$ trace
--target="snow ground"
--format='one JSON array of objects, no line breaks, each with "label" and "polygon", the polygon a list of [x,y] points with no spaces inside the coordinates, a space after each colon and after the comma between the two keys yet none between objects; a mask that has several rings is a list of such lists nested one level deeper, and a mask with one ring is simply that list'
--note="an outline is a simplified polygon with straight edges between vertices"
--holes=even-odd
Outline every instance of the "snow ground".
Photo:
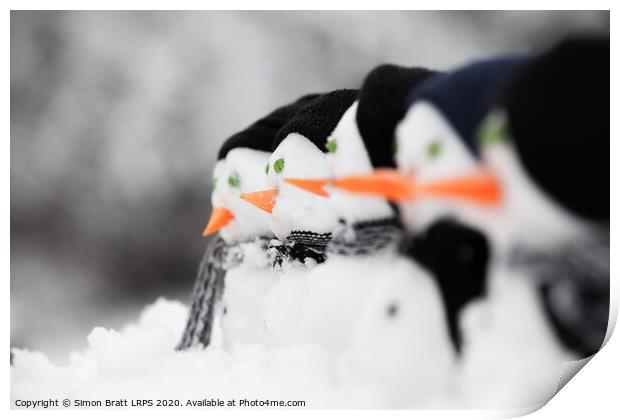
[{"label": "snow ground", "polygon": [[328,375],[325,369],[325,357],[320,349],[309,346],[292,345],[288,347],[268,350],[259,345],[243,346],[230,353],[216,345],[205,350],[196,349],[180,352],[173,351],[185,324],[188,307],[180,303],[161,298],[143,310],[137,322],[126,325],[120,332],[97,327],[88,336],[88,349],[83,352],[73,352],[67,365],[55,365],[43,353],[15,349],[12,373],[12,400],[62,398],[93,400],[130,398],[135,399],[181,399],[184,404],[187,399],[219,398],[226,399],[243,397],[249,399],[306,400],[308,406],[328,407],[334,404],[334,390],[325,379]]},{"label": "snow ground", "polygon": [[[162,298],[143,309],[136,322],[130,323],[117,331],[96,326],[88,336],[86,350],[72,352],[66,364],[54,363],[42,352],[14,348],[11,375],[12,401],[56,398],[73,400],[178,399],[183,406],[191,399],[303,400],[308,408],[520,408],[545,404],[555,393],[561,373],[559,362],[570,359],[551,342],[535,308],[520,310],[533,302],[528,290],[521,287],[504,288],[496,302],[477,302],[470,307],[466,316],[466,347],[462,360],[453,356],[433,285],[428,276],[411,262],[401,258],[380,256],[361,259],[335,257],[314,269],[296,273],[290,271],[274,282],[264,302],[264,312],[270,316],[265,335],[230,346],[220,326],[230,328],[229,335],[242,330],[217,321],[212,345],[206,349],[196,348],[181,352],[174,351],[185,325],[188,307],[180,302]],[[290,288],[302,290],[290,305],[274,307],[280,295],[294,296]],[[391,269],[389,277],[379,275],[388,265]],[[285,324],[285,320],[294,320],[296,325]],[[491,324],[483,317],[490,313]],[[393,311],[397,316],[386,316]]]}]

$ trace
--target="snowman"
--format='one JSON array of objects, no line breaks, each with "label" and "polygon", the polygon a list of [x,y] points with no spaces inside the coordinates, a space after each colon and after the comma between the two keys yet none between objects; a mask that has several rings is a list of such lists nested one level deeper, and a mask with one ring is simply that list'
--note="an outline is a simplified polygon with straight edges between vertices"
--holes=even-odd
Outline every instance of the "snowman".
[{"label": "snowman", "polygon": [[[491,272],[492,288],[489,302],[468,308],[464,321],[470,332],[466,363],[463,370],[463,399],[473,406],[504,404],[510,406],[542,405],[556,392],[562,373],[562,363],[590,356],[600,349],[607,333],[609,310],[609,159],[599,152],[609,148],[609,41],[596,39],[568,39],[536,58],[521,71],[480,127],[480,139],[483,161],[502,187],[502,199],[494,209],[497,222],[488,230],[498,256]],[[491,378],[499,373],[505,378],[498,387]],[[589,103],[587,112],[574,107],[574,103]],[[575,80],[581,80],[570,92],[564,88]],[[597,189],[573,188],[580,185],[600,185]],[[466,212],[473,222],[483,223],[477,216]],[[589,138],[586,150],[582,146],[585,138]]]},{"label": "snowman", "polygon": [[[419,149],[398,147],[399,173],[389,175],[379,174],[369,182],[380,183],[385,195],[402,202],[401,208],[412,205],[411,201],[440,198],[454,214],[484,231],[490,239],[493,257],[488,276],[488,291],[486,299],[466,305],[461,318],[464,341],[463,357],[460,363],[462,404],[470,407],[519,408],[538,406],[545,403],[557,389],[562,362],[590,355],[599,349],[606,334],[609,299],[609,234],[608,160],[593,151],[608,147],[609,131],[609,41],[579,39],[565,41],[550,51],[526,62],[511,75],[497,104],[484,120],[479,130],[480,162],[476,165],[464,158],[450,177],[438,170],[435,174],[423,161],[437,161],[443,153],[431,160],[421,158]],[[416,225],[416,214],[403,209],[404,224]],[[585,137],[602,146],[584,149],[581,145]],[[604,185],[603,189],[575,188],[579,184]],[[587,113],[574,103],[588,103]],[[410,163],[417,161],[414,175]]]},{"label": "snowman", "polygon": [[[448,77],[420,68],[407,68],[391,65],[382,65],[371,71],[365,80],[356,103],[346,112],[326,144],[330,166],[330,179],[286,179],[286,181],[317,195],[327,195],[339,212],[342,222],[355,218],[360,222],[345,224],[356,228],[344,230],[369,247],[394,242],[390,227],[399,225],[392,208],[388,206],[386,200],[392,196],[376,196],[390,190],[372,188],[398,185],[394,182],[393,172],[384,168],[395,166],[392,143],[398,124],[408,115],[403,104],[410,91],[429,90],[425,86],[431,83],[436,91],[453,85],[453,76]],[[457,353],[461,346],[461,333],[457,323],[461,308],[472,299],[483,295],[485,288],[484,280],[489,253],[486,238],[478,231],[439,214],[431,222],[417,230],[408,225],[409,231],[401,245],[402,251],[430,271],[439,288],[446,311],[450,337]],[[436,83],[437,79],[450,81],[450,83]],[[458,159],[458,155],[446,159]],[[338,243],[333,238],[331,244]],[[398,237],[402,236],[399,228]]]},{"label": "snowman", "polygon": [[[278,280],[265,299],[266,346],[285,347],[301,340],[305,313],[312,310],[303,309],[324,294],[311,292],[308,276],[326,261],[327,246],[335,229],[339,224],[338,216],[329,200],[321,195],[311,194],[283,180],[288,179],[326,177],[329,170],[324,147],[326,138],[333,130],[342,115],[354,101],[357,92],[353,90],[339,90],[320,96],[300,110],[275,136],[274,148],[265,170],[270,188],[240,195],[243,199],[268,213],[270,225],[277,238],[270,247],[275,267],[279,274]],[[313,310],[318,315],[329,305],[326,300]],[[318,290],[323,281],[313,285],[312,290]]]},{"label": "snowman", "polygon": [[229,138],[220,149],[212,180],[212,215],[203,233],[204,237],[218,232],[220,236],[210,242],[204,255],[193,292],[191,310],[182,339],[177,349],[181,350],[198,345],[206,346],[210,344],[214,325],[221,324],[221,333],[224,347],[230,350],[239,344],[260,341],[263,335],[262,299],[274,279],[266,253],[267,245],[273,236],[270,230],[268,221],[264,214],[238,197],[241,192],[265,188],[266,182],[263,171],[274,136],[278,129],[288,121],[301,106],[313,99],[314,95],[303,97],[293,103],[279,108],[242,131]]},{"label": "snowman", "polygon": [[[357,127],[358,103],[354,102],[343,114],[333,131],[322,136],[322,155],[317,154],[311,171],[283,174],[279,183],[280,191],[273,194],[272,215],[278,205],[293,206],[302,201],[283,202],[289,197],[281,193],[283,188],[297,187],[305,191],[291,190],[291,194],[302,194],[330,215],[329,240],[326,246],[327,262],[307,272],[301,301],[300,334],[296,339],[320,343],[332,357],[338,381],[345,385],[343,389],[355,388],[354,382],[370,386],[377,381],[383,363],[385,370],[391,372],[389,380],[381,382],[386,396],[402,384],[428,385],[428,393],[421,390],[401,389],[399,400],[422,401],[438,393],[445,387],[453,362],[453,351],[449,342],[443,309],[439,295],[431,276],[415,264],[396,253],[396,244],[400,234],[393,209],[384,198],[363,197],[333,188],[324,181],[339,175],[372,172],[373,164]],[[372,351],[362,351],[369,346],[363,339],[363,330],[369,326],[369,318],[378,316],[380,321],[374,323],[368,339],[379,342],[383,341],[383,330],[379,327],[384,319],[384,312],[399,296],[406,297],[403,303],[407,308],[419,308],[420,312],[405,310],[409,317],[418,318],[409,325],[406,317],[400,324],[401,339],[410,344],[405,350],[392,356],[387,349],[383,352],[387,357],[377,361]],[[292,160],[300,139],[294,135],[283,141],[271,158],[274,163],[280,159],[295,164],[301,160]],[[416,351],[406,354],[415,345],[434,350],[432,360],[416,358]],[[420,373],[412,383],[403,377],[413,370],[422,371],[421,362],[435,372],[434,376]],[[288,155],[287,143],[295,150]],[[299,154],[309,158],[309,150]],[[393,333],[390,343],[398,337]],[[427,73],[420,71],[420,79]]]}]

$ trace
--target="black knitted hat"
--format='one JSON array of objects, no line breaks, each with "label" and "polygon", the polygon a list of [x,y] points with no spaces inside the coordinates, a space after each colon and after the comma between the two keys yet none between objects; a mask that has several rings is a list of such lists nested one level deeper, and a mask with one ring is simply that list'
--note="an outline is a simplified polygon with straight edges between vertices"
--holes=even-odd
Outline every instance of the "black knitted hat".
[{"label": "black knitted hat", "polygon": [[332,133],[342,116],[355,101],[358,93],[357,90],[344,89],[331,92],[321,95],[308,103],[298,111],[296,115],[281,128],[276,135],[273,144],[273,151],[290,133],[297,133],[307,138],[321,150],[326,153],[326,141],[328,136]]},{"label": "black knitted hat", "polygon": [[248,148],[261,151],[271,152],[274,139],[277,132],[305,105],[321,95],[318,94],[310,94],[300,98],[294,102],[276,109],[271,113],[255,122],[245,129],[233,135],[226,140],[220,149],[218,155],[218,160],[225,158],[229,151],[236,148]]},{"label": "black knitted hat", "polygon": [[610,200],[610,48],[609,39],[575,38],[564,41],[535,59],[520,72],[504,94],[503,103],[508,118],[508,129],[522,164],[534,182],[561,205],[580,217],[599,222],[609,222]]},{"label": "black knitted hat", "polygon": [[411,89],[424,80],[437,73],[423,68],[408,68],[387,64],[374,68],[366,77],[359,94],[359,101],[356,118],[359,130],[369,156],[374,167],[395,167],[393,146],[394,132],[397,124],[405,115],[407,108],[405,104],[405,100]]}]

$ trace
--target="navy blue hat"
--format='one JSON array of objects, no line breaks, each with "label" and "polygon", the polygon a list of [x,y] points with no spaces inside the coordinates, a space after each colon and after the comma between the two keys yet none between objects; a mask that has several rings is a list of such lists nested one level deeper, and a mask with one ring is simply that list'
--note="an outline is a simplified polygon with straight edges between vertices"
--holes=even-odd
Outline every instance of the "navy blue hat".
[{"label": "navy blue hat", "polygon": [[300,108],[296,115],[287,122],[277,133],[273,142],[273,151],[290,133],[297,133],[307,138],[321,150],[326,153],[326,138],[332,133],[342,116],[351,105],[356,101],[358,90],[343,89],[331,92],[318,96]]},{"label": "navy blue hat", "polygon": [[359,102],[356,117],[356,122],[373,167],[395,167],[393,148],[394,132],[397,124],[404,116],[407,110],[404,105],[404,101],[411,89],[437,72],[422,68],[407,68],[388,64],[384,64],[375,68],[366,76],[359,94]]},{"label": "navy blue hat", "polygon": [[229,151],[236,148],[248,148],[259,151],[272,152],[271,148],[276,134],[301,108],[316,98],[320,96],[319,94],[310,94],[300,98],[294,102],[278,108],[266,116],[260,119],[245,129],[233,135],[226,140],[218,152],[218,160],[225,158]]},{"label": "navy blue hat", "polygon": [[497,99],[500,92],[505,85],[526,61],[526,55],[516,55],[475,62],[451,72],[433,77],[412,90],[407,100],[407,105],[410,106],[421,100],[427,101],[439,109],[474,155],[479,155],[474,142],[477,127]]},{"label": "navy blue hat", "polygon": [[600,223],[609,223],[610,208],[610,39],[579,38],[566,40],[535,59],[522,69],[507,89],[502,102],[507,116],[508,131],[524,168],[534,182],[562,206],[578,216]]}]

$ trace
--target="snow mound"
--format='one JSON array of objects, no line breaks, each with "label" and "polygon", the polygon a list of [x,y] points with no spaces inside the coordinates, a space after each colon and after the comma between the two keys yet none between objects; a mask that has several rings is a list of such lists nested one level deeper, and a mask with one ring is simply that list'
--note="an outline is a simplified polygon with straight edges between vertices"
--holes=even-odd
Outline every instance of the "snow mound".
[{"label": "snow mound", "polygon": [[[249,293],[243,269],[230,279],[225,298],[231,304],[227,314],[216,322],[212,344],[206,349],[194,348],[181,352],[174,351],[184,327],[188,309],[185,305],[161,298],[143,310],[137,321],[117,331],[96,327],[88,337],[88,347],[84,352],[72,354],[67,366],[53,364],[43,353],[15,349],[12,372],[12,400],[59,398],[90,400],[116,399],[179,399],[184,406],[188,400],[201,400],[205,398],[292,401],[302,400],[309,408],[428,408],[429,404],[442,407],[436,400],[441,397],[453,371],[453,360],[442,316],[438,293],[428,274],[406,259],[384,255],[364,258],[333,257],[329,262],[310,270],[303,269],[282,273],[276,281],[269,280],[259,290],[263,304],[250,311],[256,318],[264,311],[264,327],[246,317],[248,302],[244,293]],[[392,271],[389,277],[381,276],[389,267]]]},{"label": "snow mound", "polygon": [[[88,348],[82,352],[73,352],[67,365],[55,365],[43,353],[14,349],[11,373],[12,400],[46,400],[50,398],[77,400],[179,400],[181,406],[188,406],[188,400],[219,399],[224,401],[237,400],[304,401],[306,408],[480,408],[509,409],[543,405],[556,391],[563,361],[572,360],[554,342],[524,281],[512,278],[497,286],[496,301],[472,303],[464,312],[464,354],[455,358],[448,336],[438,292],[428,273],[410,261],[391,254],[361,257],[336,257],[310,270],[292,270],[276,278],[254,283],[256,290],[247,287],[247,274],[243,269],[232,274],[224,299],[229,306],[227,315],[216,321],[211,345],[206,350],[198,347],[179,352],[174,350],[184,329],[188,308],[181,303],[161,298],[144,309],[137,320],[118,331],[97,327],[87,336]],[[262,304],[249,308],[246,293],[261,295]]]},{"label": "snow mound", "polygon": [[54,365],[43,353],[14,349],[14,364],[11,374],[13,404],[16,399],[35,399],[63,398],[90,400],[117,399],[179,399],[184,406],[188,399],[201,400],[205,398],[238,399],[305,400],[307,406],[332,407],[334,391],[329,382],[325,356],[320,349],[308,344],[268,350],[259,345],[241,346],[229,353],[217,346],[180,352],[174,351],[185,323],[188,308],[181,303],[161,298],[144,309],[137,322],[126,326],[119,332],[100,327],[94,328],[88,338],[88,349],[81,353],[73,353],[67,366]]}]

